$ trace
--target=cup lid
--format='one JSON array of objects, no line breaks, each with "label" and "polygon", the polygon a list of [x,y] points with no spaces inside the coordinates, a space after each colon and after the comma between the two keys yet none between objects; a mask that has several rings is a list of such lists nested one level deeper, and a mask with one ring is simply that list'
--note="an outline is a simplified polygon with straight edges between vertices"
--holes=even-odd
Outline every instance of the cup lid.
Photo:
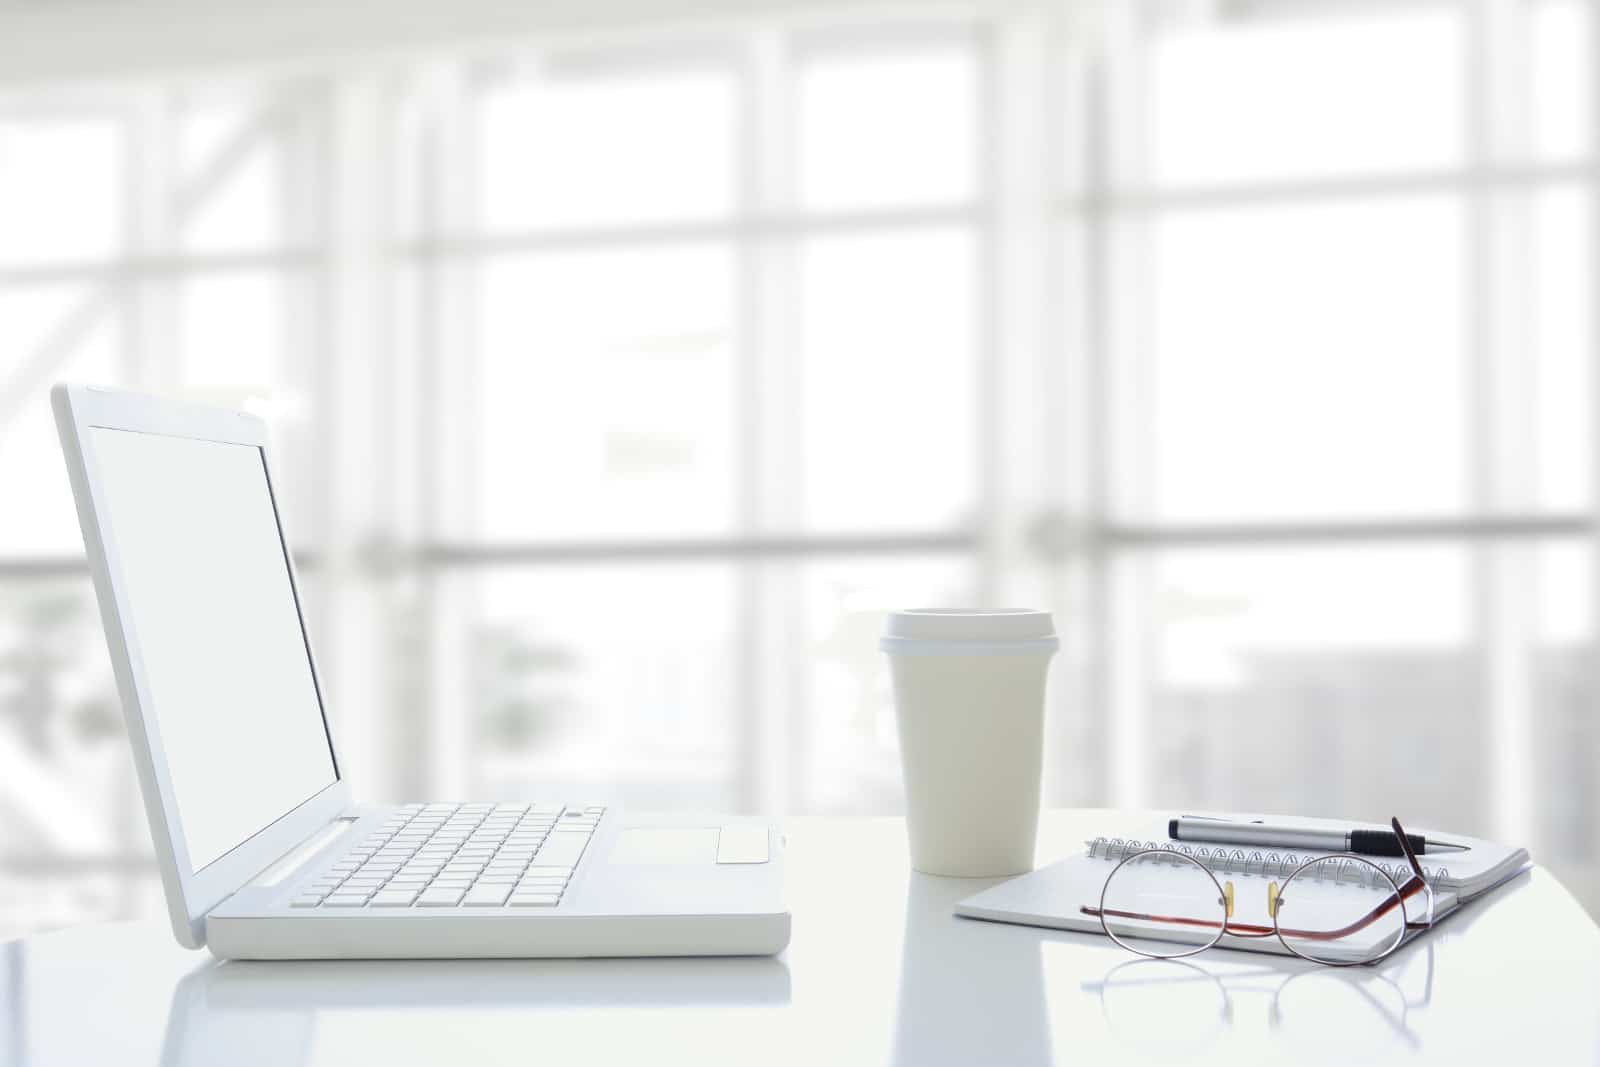
[{"label": "cup lid", "polygon": [[973,641],[978,642],[1036,641],[1053,638],[1055,634],[1052,615],[1048,611],[1029,609],[965,609],[928,608],[899,610],[888,613],[884,638],[949,642]]}]

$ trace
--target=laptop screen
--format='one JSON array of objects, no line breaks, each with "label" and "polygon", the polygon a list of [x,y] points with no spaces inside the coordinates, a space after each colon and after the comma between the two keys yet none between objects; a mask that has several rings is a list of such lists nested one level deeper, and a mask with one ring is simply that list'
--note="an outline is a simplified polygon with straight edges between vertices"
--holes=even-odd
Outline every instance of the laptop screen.
[{"label": "laptop screen", "polygon": [[131,652],[141,661],[188,855],[197,872],[335,782],[338,775],[262,450],[255,446],[94,427],[90,438],[100,477],[108,555],[122,575]]}]

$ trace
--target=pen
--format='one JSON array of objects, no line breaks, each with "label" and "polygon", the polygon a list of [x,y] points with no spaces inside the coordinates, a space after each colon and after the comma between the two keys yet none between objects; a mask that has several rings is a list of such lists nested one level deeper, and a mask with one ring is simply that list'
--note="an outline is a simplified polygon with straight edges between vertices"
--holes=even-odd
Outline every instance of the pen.
[{"label": "pen", "polygon": [[[1179,841],[1345,852],[1401,858],[1405,853],[1391,830],[1356,829],[1345,830],[1316,828],[1301,826],[1279,826],[1255,822],[1240,822],[1191,816],[1182,816],[1168,820],[1168,836]],[[1467,851],[1470,847],[1436,840],[1430,842],[1423,835],[1408,834],[1408,840],[1416,854],[1445,851]]]}]

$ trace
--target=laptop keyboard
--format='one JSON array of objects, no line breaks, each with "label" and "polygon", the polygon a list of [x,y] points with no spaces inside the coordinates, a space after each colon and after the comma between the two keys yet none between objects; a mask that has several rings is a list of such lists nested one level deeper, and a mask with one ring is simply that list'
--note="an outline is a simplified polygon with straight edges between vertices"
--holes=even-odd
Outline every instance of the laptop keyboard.
[{"label": "laptop keyboard", "polygon": [[559,805],[432,804],[410,805],[395,811],[380,827],[299,892],[290,903],[295,908],[370,909],[510,907],[549,908],[557,905],[604,811],[604,807],[566,807]]}]

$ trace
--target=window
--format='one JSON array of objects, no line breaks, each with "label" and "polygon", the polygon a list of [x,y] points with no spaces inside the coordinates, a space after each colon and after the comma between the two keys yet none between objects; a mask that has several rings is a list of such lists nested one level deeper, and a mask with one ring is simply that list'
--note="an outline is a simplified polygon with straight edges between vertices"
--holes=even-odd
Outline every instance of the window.
[{"label": "window", "polygon": [[[1200,19],[1163,4],[1128,5],[1111,36],[1125,46],[1087,74],[1102,90],[1104,143],[1078,142],[1104,159],[1069,187],[1065,238],[1071,255],[1099,254],[1105,279],[1087,310],[1105,343],[1081,350],[1107,381],[1111,595],[1096,624],[1109,637],[1112,795],[1133,803],[1341,812],[1382,819],[1395,810],[1564,853],[1579,884],[1592,877],[1597,832],[1535,798],[1589,795],[1596,741],[1572,703],[1593,690],[1582,663],[1590,653],[1592,473],[1593,180],[1561,161],[1590,157],[1593,125],[1574,110],[1592,73],[1586,6],[1533,1],[1487,10],[1466,5],[1259,5]],[[1493,83],[1478,62],[1512,75]]]},{"label": "window", "polygon": [[[891,605],[1013,601],[1052,606],[1066,639],[1052,679],[1046,801],[1390,815],[1526,842],[1592,904],[1600,899],[1599,769],[1592,701],[1595,213],[1592,10],[1580,2],[1198,5],[1145,0],[1097,7],[778,21],[438,54],[276,78],[148,78],[103,96],[38,88],[0,98],[0,483],[14,507],[0,524],[0,800],[7,870],[36,923],[144,906],[157,892],[73,514],[43,393],[58,378],[91,379],[253,407],[271,420],[312,628],[345,762],[371,798],[588,795],[644,806],[881,813],[900,808],[895,729],[876,633]],[[68,869],[67,847],[105,862]]]}]

